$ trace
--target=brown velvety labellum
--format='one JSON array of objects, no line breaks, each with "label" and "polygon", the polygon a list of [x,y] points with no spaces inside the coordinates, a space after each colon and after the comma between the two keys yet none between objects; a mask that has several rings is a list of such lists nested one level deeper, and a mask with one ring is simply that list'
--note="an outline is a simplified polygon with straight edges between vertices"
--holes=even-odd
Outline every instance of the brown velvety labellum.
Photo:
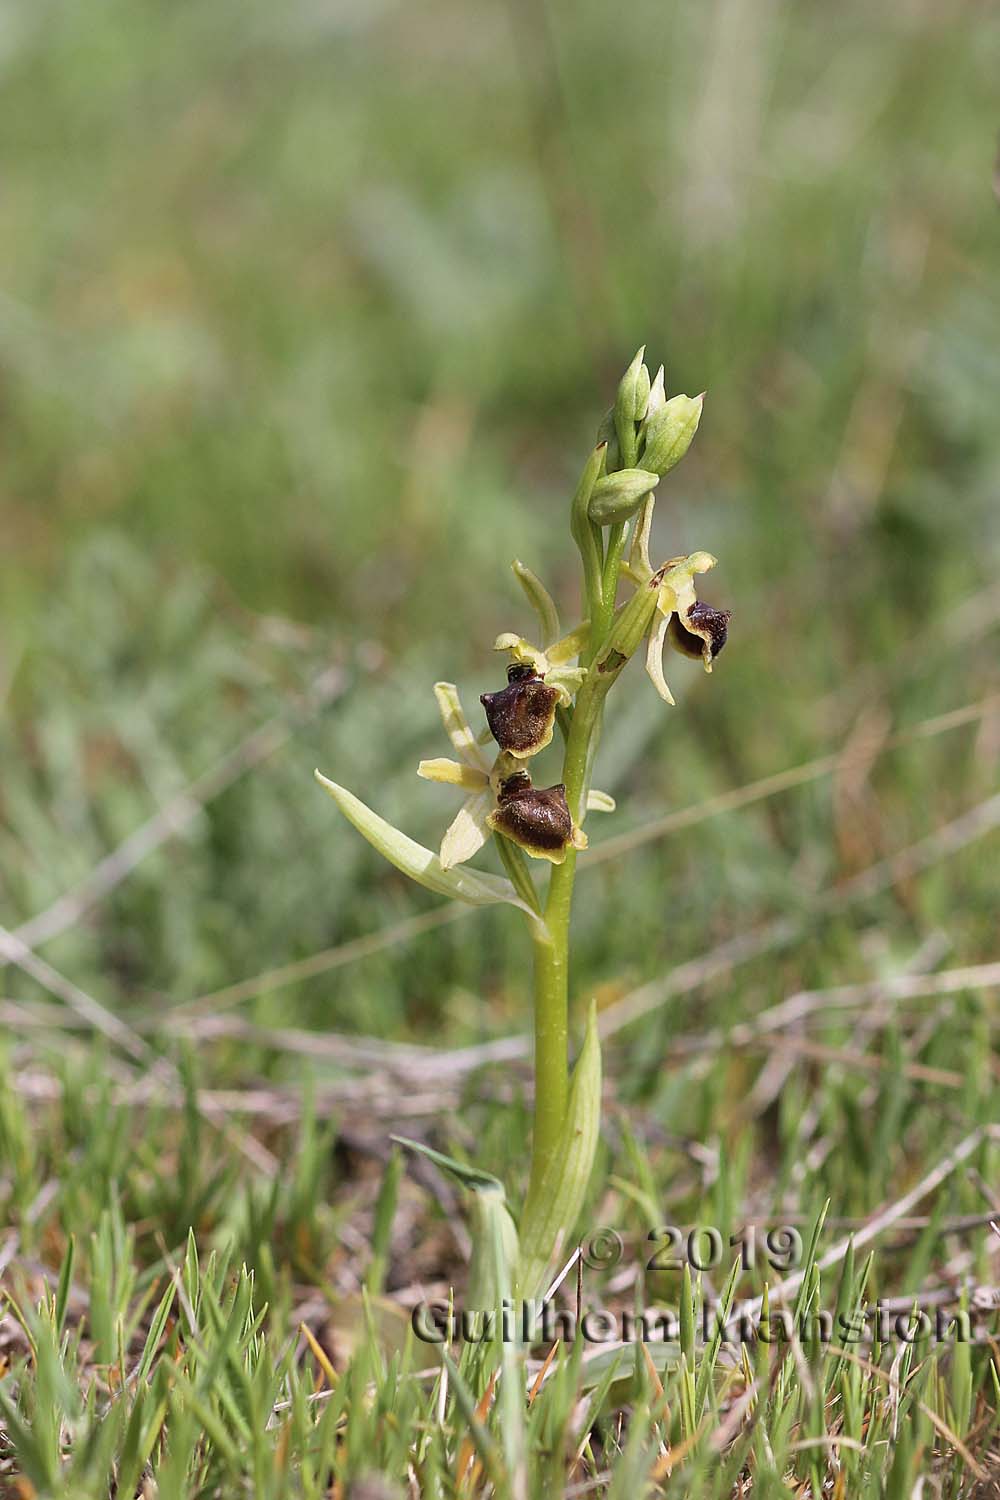
[{"label": "brown velvety labellum", "polygon": [[501,691],[480,695],[490,729],[500,749],[517,754],[529,754],[542,748],[551,737],[556,705],[559,697],[558,690],[546,684],[531,668],[521,664],[514,664],[509,671],[510,683]]},{"label": "brown velvety labellum", "polygon": [[564,849],[572,837],[573,827],[563,783],[547,788],[533,788],[526,772],[517,772],[502,783],[498,795],[498,807],[490,820],[495,828],[522,846],[552,852]]},{"label": "brown velvety labellum", "polygon": [[668,628],[671,644],[683,654],[695,659],[703,658],[705,644],[709,646],[709,659],[714,660],[724,649],[727,639],[731,611],[717,609],[703,601],[697,601],[688,612],[687,620],[696,630],[689,629],[676,613],[671,617]]}]

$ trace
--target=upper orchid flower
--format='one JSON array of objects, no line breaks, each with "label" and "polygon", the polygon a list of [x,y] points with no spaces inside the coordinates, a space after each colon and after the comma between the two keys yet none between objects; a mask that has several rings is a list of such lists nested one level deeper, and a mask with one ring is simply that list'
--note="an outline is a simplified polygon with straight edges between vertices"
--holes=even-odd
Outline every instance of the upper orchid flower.
[{"label": "upper orchid flower", "polygon": [[628,564],[623,567],[622,572],[635,583],[658,584],[656,608],[647,638],[646,671],[661,697],[672,706],[675,702],[664,676],[662,661],[663,648],[667,641],[682,654],[695,659],[701,657],[707,673],[726,644],[731,611],[718,609],[696,596],[694,578],[716,566],[716,558],[701,550],[688,556],[670,559],[655,573],[649,556],[649,538],[653,507],[651,496],[638,515]]}]

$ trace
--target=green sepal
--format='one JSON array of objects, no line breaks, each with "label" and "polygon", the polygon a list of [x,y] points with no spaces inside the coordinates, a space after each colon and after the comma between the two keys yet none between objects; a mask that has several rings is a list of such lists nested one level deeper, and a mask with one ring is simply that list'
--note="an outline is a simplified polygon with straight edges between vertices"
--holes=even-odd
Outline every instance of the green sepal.
[{"label": "green sepal", "polygon": [[511,565],[513,571],[538,617],[541,629],[542,644],[546,646],[558,640],[560,635],[560,626],[557,608],[549,592],[535,573],[524,565],[519,559],[515,559]]},{"label": "green sepal", "polygon": [[382,818],[346,789],[326,778],[318,770],[314,773],[317,780],[335,801],[343,814],[378,852],[403,873],[419,884],[439,894],[476,906],[484,906],[504,902],[514,905],[531,916],[535,915],[517,895],[510,881],[490,873],[470,870],[464,866],[444,869],[438,856],[406,835]]},{"label": "green sepal", "polygon": [[607,686],[621,670],[643,640],[657,610],[659,584],[652,581],[640,586],[618,612],[607,639],[596,660],[596,670]]}]

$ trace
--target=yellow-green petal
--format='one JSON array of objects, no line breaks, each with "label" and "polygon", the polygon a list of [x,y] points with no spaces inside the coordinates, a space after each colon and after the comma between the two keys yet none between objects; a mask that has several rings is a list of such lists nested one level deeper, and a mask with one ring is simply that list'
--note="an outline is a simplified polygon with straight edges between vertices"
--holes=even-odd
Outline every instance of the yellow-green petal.
[{"label": "yellow-green petal", "polygon": [[433,758],[419,761],[417,773],[421,778],[431,781],[459,786],[468,791],[478,791],[489,785],[489,776],[485,770],[445,758]]},{"label": "yellow-green petal", "polygon": [[494,794],[488,783],[486,788],[467,798],[446,831],[441,843],[439,857],[443,869],[448,872],[454,866],[464,864],[482,848],[490,834],[487,820],[494,804]]}]

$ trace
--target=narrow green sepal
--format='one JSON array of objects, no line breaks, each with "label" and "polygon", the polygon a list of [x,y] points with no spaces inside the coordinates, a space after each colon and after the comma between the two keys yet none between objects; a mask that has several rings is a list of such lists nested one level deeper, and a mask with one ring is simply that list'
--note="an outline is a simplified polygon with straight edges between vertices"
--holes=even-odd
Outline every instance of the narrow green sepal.
[{"label": "narrow green sepal", "polygon": [[541,636],[543,647],[558,641],[560,634],[560,627],[557,607],[545,586],[534,572],[523,564],[519,559],[515,559],[511,565],[513,571],[538,617],[541,628]]},{"label": "narrow green sepal", "polygon": [[315,778],[334,800],[343,814],[384,858],[417,883],[439,894],[477,906],[508,902],[532,916],[536,915],[517,895],[510,881],[486,872],[472,871],[464,867],[445,870],[436,854],[417,843],[378,815],[346,789],[326,778],[317,769]]},{"label": "narrow green sepal", "polygon": [[656,613],[659,587],[656,574],[653,579],[637,588],[631,598],[621,607],[607,639],[596,660],[597,672],[603,676],[612,677],[617,675],[642,642]]}]

